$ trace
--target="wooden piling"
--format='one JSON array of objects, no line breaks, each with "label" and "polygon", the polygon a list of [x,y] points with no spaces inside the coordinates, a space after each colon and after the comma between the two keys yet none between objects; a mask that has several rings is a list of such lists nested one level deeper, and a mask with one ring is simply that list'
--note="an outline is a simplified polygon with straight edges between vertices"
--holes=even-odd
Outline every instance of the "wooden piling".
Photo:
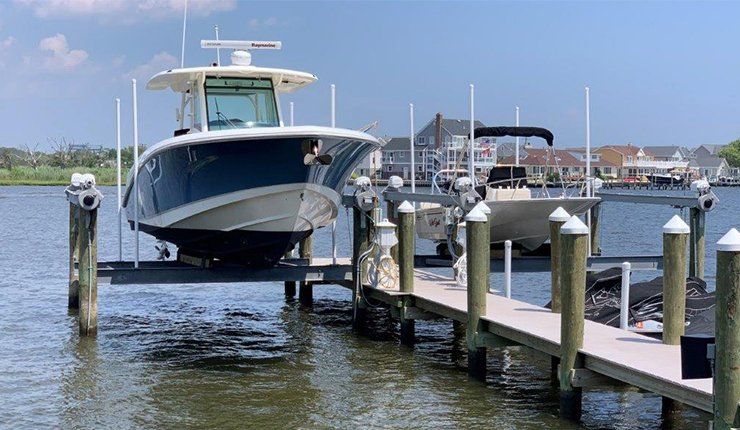
[{"label": "wooden piling", "polygon": [[[399,268],[399,288],[400,292],[409,293],[413,293],[414,269],[415,239],[415,211],[413,205],[405,200],[398,208],[398,258],[397,260]],[[407,345],[413,345],[415,336],[415,320],[404,318],[405,313],[402,309],[400,323],[400,333],[401,343]],[[410,298],[404,296],[404,308],[408,307]]]},{"label": "wooden piling", "polygon": [[561,312],[560,281],[560,229],[564,223],[570,219],[570,215],[561,207],[559,207],[549,215],[551,254],[551,308],[552,312],[557,313]]},{"label": "wooden piling", "polygon": [[689,276],[694,276],[704,279],[705,269],[705,212],[697,207],[692,207],[689,212],[690,239],[689,250]]},{"label": "wooden piling", "polygon": [[577,216],[573,216],[561,227],[559,248],[560,252],[561,310],[561,343],[559,377],[560,397],[560,415],[565,418],[576,420],[580,419],[582,402],[582,388],[573,386],[572,379],[576,369],[583,367],[582,359],[578,351],[583,345],[584,334],[586,267],[588,248],[588,228]]},{"label": "wooden piling", "polygon": [[670,345],[680,345],[680,337],[684,334],[685,324],[686,278],[686,255],[687,241],[690,230],[688,225],[676,214],[671,220],[663,226],[663,338],[663,343]]},{"label": "wooden piling", "polygon": [[79,332],[81,336],[94,336],[97,332],[97,209],[89,211],[79,209],[78,231],[79,267],[78,297],[79,303]]},{"label": "wooden piling", "polygon": [[717,244],[716,289],[716,348],[714,390],[714,428],[720,430],[735,428],[740,428],[740,415],[738,411],[740,403],[740,232],[733,227]]},{"label": "wooden piling", "polygon": [[[397,206],[395,201],[388,200],[386,204],[386,209],[387,217],[388,221],[394,224],[399,225],[399,215],[397,211]],[[390,252],[391,257],[397,262],[399,261],[399,246],[398,244],[391,247]]]},{"label": "wooden piling", "polygon": [[79,309],[79,297],[78,293],[79,285],[79,281],[77,271],[75,264],[78,260],[79,255],[78,238],[78,228],[79,208],[75,205],[71,203],[69,205],[69,272],[68,295],[68,309]]},{"label": "wooden piling", "polygon": [[[286,298],[291,299],[295,298],[296,292],[296,281],[285,281],[284,284],[284,293]],[[286,259],[292,258],[292,250],[285,253],[283,258]]]},{"label": "wooden piling", "polygon": [[[311,305],[313,301],[313,285],[309,282],[300,282],[299,291],[299,300],[301,304],[307,305]],[[310,235],[299,242],[299,256],[303,259],[308,259],[310,265],[312,258],[312,235]]]},{"label": "wooden piling", "polygon": [[591,215],[590,219],[591,221],[590,231],[591,247],[591,255],[601,255],[600,242],[599,231],[599,227],[601,208],[601,203],[597,203],[590,209]]},{"label": "wooden piling", "polygon": [[490,233],[488,225],[488,218],[480,206],[481,202],[465,216],[466,228],[467,282],[467,327],[466,338],[468,350],[468,372],[470,376],[484,381],[486,373],[486,349],[480,339],[483,332],[481,317],[486,314],[486,296],[489,286],[490,256]]}]

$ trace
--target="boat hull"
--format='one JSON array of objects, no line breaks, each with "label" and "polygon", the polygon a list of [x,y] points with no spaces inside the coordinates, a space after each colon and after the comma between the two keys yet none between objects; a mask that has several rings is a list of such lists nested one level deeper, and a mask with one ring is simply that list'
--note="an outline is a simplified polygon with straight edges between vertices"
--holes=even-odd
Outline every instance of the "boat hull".
[{"label": "boat hull", "polygon": [[[301,240],[317,229],[327,226],[336,219],[341,201],[341,192],[351,172],[361,159],[380,145],[372,138],[342,138],[334,129],[330,135],[296,133],[275,137],[248,137],[229,134],[223,138],[168,146],[144,157],[138,176],[138,218],[141,231],[178,246],[180,252],[191,255],[216,258],[245,265],[262,266],[272,265]],[[323,164],[306,160],[306,139],[321,140],[320,154],[330,156],[332,161]],[[135,216],[133,200],[128,195],[125,204],[128,219],[133,227]]]},{"label": "boat hull", "polygon": [[[601,200],[598,198],[575,197],[571,198],[540,198],[521,200],[484,201],[491,210],[490,223],[490,240],[492,244],[499,243],[510,240],[528,250],[535,250],[549,238],[549,215],[559,207],[563,207],[569,214],[581,215]],[[445,212],[445,207],[435,207],[419,210],[416,215],[417,234],[423,239],[427,239],[439,242],[446,241],[444,218]]]}]

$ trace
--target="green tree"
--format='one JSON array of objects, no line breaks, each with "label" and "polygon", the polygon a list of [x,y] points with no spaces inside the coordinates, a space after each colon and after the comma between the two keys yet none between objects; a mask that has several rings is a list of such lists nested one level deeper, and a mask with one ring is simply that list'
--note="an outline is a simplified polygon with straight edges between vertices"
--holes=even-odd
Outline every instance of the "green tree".
[{"label": "green tree", "polygon": [[740,167],[740,138],[730,143],[719,151],[718,155],[723,158],[725,158],[730,166],[735,167]]}]

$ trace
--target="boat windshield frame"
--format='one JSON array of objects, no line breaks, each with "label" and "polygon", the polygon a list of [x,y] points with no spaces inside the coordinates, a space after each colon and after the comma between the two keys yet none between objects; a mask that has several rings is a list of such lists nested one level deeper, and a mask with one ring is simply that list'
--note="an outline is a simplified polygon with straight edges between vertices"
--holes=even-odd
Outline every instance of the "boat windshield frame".
[{"label": "boat windshield frame", "polygon": [[[207,127],[209,131],[240,129],[266,127],[279,127],[281,123],[278,102],[272,80],[255,78],[207,76],[203,80],[203,105]],[[241,112],[247,108],[252,109],[252,114]],[[244,103],[252,103],[251,107]],[[229,112],[224,112],[225,107]],[[245,100],[237,100],[241,97]],[[233,104],[236,100],[239,104]],[[236,112],[240,116],[234,116]],[[260,116],[264,116],[262,121]]]}]

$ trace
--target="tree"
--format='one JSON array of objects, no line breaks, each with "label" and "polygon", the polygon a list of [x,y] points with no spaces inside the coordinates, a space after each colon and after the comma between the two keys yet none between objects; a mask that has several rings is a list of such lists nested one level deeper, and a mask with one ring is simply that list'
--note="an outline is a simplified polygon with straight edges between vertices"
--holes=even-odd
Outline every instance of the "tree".
[{"label": "tree", "polygon": [[0,152],[0,167],[5,168],[12,171],[13,163],[13,158],[14,154],[10,148],[3,148]]},{"label": "tree", "polygon": [[27,145],[24,145],[23,153],[23,159],[27,165],[36,170],[41,163],[43,155],[44,156],[43,152],[38,151],[38,143],[32,148]]},{"label": "tree", "polygon": [[737,139],[721,149],[718,153],[719,157],[725,158],[729,165],[733,167],[740,167],[740,139]]},{"label": "tree", "polygon": [[71,166],[73,159],[72,148],[73,142],[68,142],[63,136],[61,139],[51,138],[49,142],[53,150],[51,157],[50,164],[53,166],[64,168]]}]

